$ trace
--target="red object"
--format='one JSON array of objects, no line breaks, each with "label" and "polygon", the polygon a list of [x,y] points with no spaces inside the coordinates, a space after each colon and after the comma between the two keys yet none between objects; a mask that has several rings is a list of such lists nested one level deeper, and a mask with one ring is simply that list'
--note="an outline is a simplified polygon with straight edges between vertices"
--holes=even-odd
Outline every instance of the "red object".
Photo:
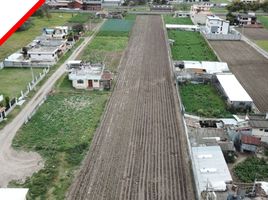
[{"label": "red object", "polygon": [[246,135],[242,135],[241,139],[242,143],[247,144],[259,146],[261,143],[261,139],[253,136]]},{"label": "red object", "polygon": [[1,39],[0,37],[0,46],[15,32],[18,28],[22,26],[25,21],[30,17],[31,17],[32,14],[45,3],[45,0],[39,0],[23,17],[5,34]]}]

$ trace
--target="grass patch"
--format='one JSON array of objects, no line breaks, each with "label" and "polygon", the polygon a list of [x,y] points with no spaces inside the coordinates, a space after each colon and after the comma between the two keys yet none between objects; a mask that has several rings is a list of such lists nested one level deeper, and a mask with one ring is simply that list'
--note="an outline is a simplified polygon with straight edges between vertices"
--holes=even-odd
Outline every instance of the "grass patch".
[{"label": "grass patch", "polygon": [[168,33],[169,39],[171,39],[175,40],[175,42],[171,47],[172,52],[172,56],[174,60],[181,60],[208,61],[217,61],[217,58],[213,51],[208,45],[205,40],[199,32],[182,31],[174,30],[169,30]]},{"label": "grass patch", "polygon": [[216,13],[226,13],[227,15],[228,11],[226,8],[222,7],[214,7],[216,8],[211,8],[211,12]]},{"label": "grass patch", "polygon": [[268,28],[268,16],[258,16],[258,19],[267,30]]},{"label": "grass patch", "polygon": [[130,20],[135,21],[137,16],[136,14],[131,14],[127,13],[124,17],[125,20]]},{"label": "grass patch", "polygon": [[45,160],[45,168],[36,173],[23,184],[11,183],[11,185],[30,188],[29,195],[31,199],[63,199],[66,191],[70,185],[73,177],[73,172],[81,162],[89,146],[99,122],[110,92],[84,91],[78,92],[72,89],[67,77],[63,77],[60,81],[55,93],[48,97],[47,101],[43,104],[28,124],[25,125],[20,129],[13,142],[13,146],[17,148],[40,153]]},{"label": "grass patch", "polygon": [[131,30],[134,24],[134,21],[132,20],[111,19],[110,19],[106,21],[101,28],[99,34],[98,32],[98,36],[104,36],[121,37],[128,37]]},{"label": "grass patch", "polygon": [[[26,91],[27,85],[32,79],[32,75],[31,70],[30,68],[5,68],[1,70],[0,71],[0,94],[2,94],[11,98],[19,96],[21,91]],[[33,68],[34,75],[40,75],[38,74],[44,70],[41,68]]]},{"label": "grass patch", "polygon": [[254,181],[256,177],[258,181],[266,180],[267,182],[268,178],[268,166],[267,162],[263,159],[262,159],[255,157],[249,157],[244,161],[240,163],[235,166],[234,171],[235,175],[243,182],[254,182]]},{"label": "grass patch", "polygon": [[85,50],[82,56],[81,57],[82,60],[90,62],[104,62],[109,70],[116,72],[117,67],[120,61],[120,60],[122,53],[126,46],[128,42],[128,37],[109,37],[97,36],[93,41]]},{"label": "grass patch", "polygon": [[187,113],[196,114],[203,117],[226,117],[231,116],[231,113],[227,110],[227,106],[225,102],[221,97],[218,92],[212,85],[208,84],[188,84],[184,85],[180,85],[180,92],[183,104]]},{"label": "grass patch", "polygon": [[38,17],[32,17],[32,21],[33,25],[27,30],[19,32],[14,33],[0,48],[0,61],[7,57],[9,55],[15,52],[24,46],[25,46],[30,43],[33,39],[42,33],[42,29],[45,27],[51,27],[59,25],[64,25],[70,18],[71,20],[72,14],[70,13],[51,13],[51,18],[45,18],[47,17],[42,18]]},{"label": "grass patch", "polygon": [[93,14],[89,13],[79,13],[75,15],[70,19],[69,18],[68,22],[73,23],[85,23],[89,21],[91,19],[95,17]]},{"label": "grass patch", "polygon": [[172,15],[165,15],[163,16],[164,18],[165,24],[178,24],[191,25],[193,24],[190,18],[188,17],[184,18],[180,18],[176,17],[175,19]]},{"label": "grass patch", "polygon": [[256,44],[266,51],[268,52],[268,40],[258,40],[257,39]]}]

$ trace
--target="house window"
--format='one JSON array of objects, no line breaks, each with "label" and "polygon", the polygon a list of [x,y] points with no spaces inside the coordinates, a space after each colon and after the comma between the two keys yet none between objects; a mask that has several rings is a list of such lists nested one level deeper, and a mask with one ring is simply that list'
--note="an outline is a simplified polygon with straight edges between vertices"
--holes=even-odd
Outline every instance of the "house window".
[{"label": "house window", "polygon": [[82,80],[77,80],[77,83],[80,84],[84,84],[84,81]]},{"label": "house window", "polygon": [[95,83],[99,81],[98,80],[94,80]]},{"label": "house window", "polygon": [[239,104],[240,106],[244,106],[245,104],[245,102],[240,102]]},{"label": "house window", "polygon": [[264,132],[268,132],[268,129],[265,129]]},{"label": "house window", "polygon": [[258,129],[261,131],[263,131],[263,129]]}]

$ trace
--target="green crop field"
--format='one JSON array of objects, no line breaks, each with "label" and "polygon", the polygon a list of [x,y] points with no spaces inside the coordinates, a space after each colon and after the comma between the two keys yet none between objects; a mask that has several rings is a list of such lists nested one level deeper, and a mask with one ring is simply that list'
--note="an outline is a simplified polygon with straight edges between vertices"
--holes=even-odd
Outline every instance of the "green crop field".
[{"label": "green crop field", "polygon": [[196,114],[203,117],[230,117],[231,113],[227,110],[227,106],[225,102],[221,97],[218,92],[212,85],[208,84],[187,84],[185,85],[181,85],[180,88],[180,92],[183,104],[185,108],[185,111],[192,114]]},{"label": "green crop field", "polygon": [[249,157],[244,161],[240,163],[239,163],[235,166],[234,171],[235,175],[243,182],[249,182],[253,183],[255,179],[255,177],[258,181],[267,180],[268,178],[268,164],[266,160],[255,157]]},{"label": "green crop field", "polygon": [[55,93],[48,97],[47,101],[43,104],[28,124],[25,125],[20,129],[13,142],[13,146],[18,149],[23,149],[29,151],[35,151],[41,154],[45,161],[45,168],[36,173],[23,184],[13,182],[10,184],[22,187],[30,188],[29,195],[31,199],[64,199],[65,192],[70,185],[72,180],[74,171],[79,165],[88,149],[94,133],[97,127],[110,92],[86,91],[77,91],[71,88],[71,82],[64,76],[59,82]]},{"label": "green crop field", "polygon": [[165,24],[180,24],[191,25],[193,24],[190,18],[189,17],[185,18],[180,18],[176,17],[175,19],[172,15],[165,15],[163,16]]},{"label": "green crop field", "polygon": [[33,25],[27,30],[19,32],[14,33],[0,48],[0,61],[7,57],[9,55],[13,53],[29,43],[36,37],[42,33],[42,29],[45,27],[50,27],[64,25],[70,18],[71,20],[72,14],[70,13],[51,13],[51,18],[45,18],[47,17],[42,18],[38,17],[32,17],[32,19]]},{"label": "green crop field", "polygon": [[[2,94],[11,98],[18,97],[19,97],[21,90],[26,91],[27,85],[32,79],[32,74],[30,68],[5,68],[1,70],[0,71],[0,95]],[[41,71],[42,73],[42,69],[38,68],[33,68],[33,73],[38,76]]]},{"label": "green crop field", "polygon": [[120,37],[125,36],[127,37],[132,28],[134,24],[134,20],[128,20],[114,19],[110,19],[106,21],[100,30],[100,31],[98,34],[98,36],[112,36],[116,37],[116,36]]},{"label": "green crop field", "polygon": [[169,39],[171,39],[175,40],[175,43],[171,46],[172,56],[174,60],[184,60],[203,61],[217,61],[217,58],[213,51],[208,45],[205,40],[199,32],[182,31],[174,30],[169,30],[168,33]]},{"label": "green crop field", "polygon": [[267,30],[268,28],[268,16],[258,16],[258,19]]}]

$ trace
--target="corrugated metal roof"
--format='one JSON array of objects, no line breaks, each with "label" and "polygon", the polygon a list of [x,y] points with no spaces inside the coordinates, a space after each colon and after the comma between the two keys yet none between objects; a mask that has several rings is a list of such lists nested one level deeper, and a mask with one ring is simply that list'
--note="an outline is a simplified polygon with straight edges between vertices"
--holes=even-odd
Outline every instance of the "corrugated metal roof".
[{"label": "corrugated metal roof", "polygon": [[251,98],[239,82],[233,74],[230,74],[226,73],[224,74],[220,74],[216,75],[217,78],[226,94],[230,101],[239,102],[251,102],[253,101]]},{"label": "corrugated metal roof", "polygon": [[260,145],[261,141],[261,139],[253,136],[247,135],[242,135],[241,139],[242,143],[246,144],[255,145],[257,146]]},{"label": "corrugated metal roof", "polygon": [[225,191],[226,189],[226,182],[231,182],[232,178],[225,160],[221,149],[219,146],[208,146],[202,147],[204,146],[200,147],[192,147],[193,157],[194,174],[196,175],[196,180],[198,184],[197,186],[199,192],[205,191],[208,184],[209,183],[214,189],[214,191]]}]

